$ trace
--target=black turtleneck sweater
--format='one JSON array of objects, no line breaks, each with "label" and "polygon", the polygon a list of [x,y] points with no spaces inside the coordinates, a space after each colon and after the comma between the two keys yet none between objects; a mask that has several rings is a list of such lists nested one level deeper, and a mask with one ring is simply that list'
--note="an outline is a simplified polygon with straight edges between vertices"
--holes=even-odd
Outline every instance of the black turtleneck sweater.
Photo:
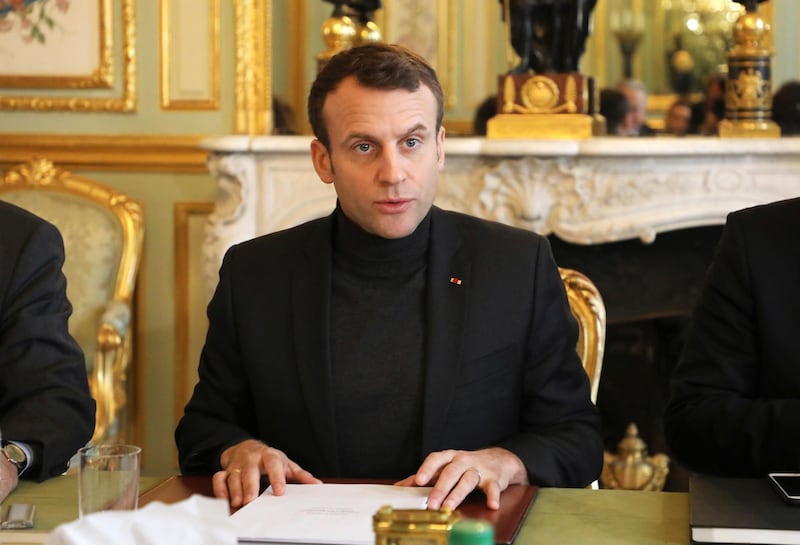
[{"label": "black turtleneck sweater", "polygon": [[[419,466],[423,390],[424,304],[428,246],[430,227],[430,212],[413,234],[401,239],[387,239],[369,234],[345,217],[341,209],[337,209],[334,237],[332,302],[331,306],[333,379],[335,411],[342,476],[369,478],[403,478],[414,473]],[[381,407],[380,417],[371,407]]]}]

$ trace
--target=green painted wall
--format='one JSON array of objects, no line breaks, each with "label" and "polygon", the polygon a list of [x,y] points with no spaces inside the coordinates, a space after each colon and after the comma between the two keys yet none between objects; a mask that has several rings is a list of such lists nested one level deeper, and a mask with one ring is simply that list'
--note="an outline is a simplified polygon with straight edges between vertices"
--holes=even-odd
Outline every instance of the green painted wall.
[{"label": "green painted wall", "polygon": [[[145,202],[146,234],[143,270],[143,327],[144,351],[141,358],[145,380],[139,386],[145,394],[144,416],[145,472],[152,474],[174,472],[175,466],[173,397],[174,385],[174,234],[173,213],[176,202],[212,202],[216,194],[215,181],[207,174],[178,174],[164,168],[165,172],[105,172],[85,170],[76,173],[98,179]],[[221,108],[216,111],[168,112],[160,110],[158,90],[158,13],[156,0],[137,0],[136,21],[139,105],[137,112],[128,114],[2,111],[2,132],[40,134],[129,134],[157,136],[168,135],[215,135],[232,133],[234,125],[234,92],[235,42],[233,0],[221,0],[221,67],[222,87]],[[274,0],[273,48],[273,85],[277,95],[287,93],[291,53],[288,48],[290,33],[299,31],[287,25],[290,2],[304,1],[309,28],[301,30],[308,58],[303,68],[306,84],[312,80],[316,67],[313,57],[323,48],[319,30],[332,5],[318,0]],[[798,77],[798,46],[795,29],[800,19],[800,3],[795,0],[773,0],[775,9],[775,43],[778,51],[773,65],[776,83]],[[500,47],[494,55],[502,65],[504,48]],[[459,0],[460,8],[472,0]],[[460,115],[468,116],[469,108],[464,108]]]}]

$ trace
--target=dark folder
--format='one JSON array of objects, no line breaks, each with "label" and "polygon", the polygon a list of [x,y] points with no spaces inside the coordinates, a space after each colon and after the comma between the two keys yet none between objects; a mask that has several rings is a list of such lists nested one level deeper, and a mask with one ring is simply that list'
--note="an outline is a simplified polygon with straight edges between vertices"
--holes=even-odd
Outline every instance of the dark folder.
[{"label": "dark folder", "polygon": [[[487,509],[485,496],[475,493],[468,497],[458,509],[462,517],[481,519],[493,525],[495,532],[495,541],[497,545],[510,545],[516,537],[537,494],[538,488],[534,486],[512,485],[501,494],[500,509],[495,511]],[[140,507],[152,501],[160,501],[164,503],[174,503],[187,498],[194,494],[214,496],[210,477],[186,476],[172,476],[142,494],[139,500]],[[357,482],[339,479],[325,482]]]},{"label": "dark folder", "polygon": [[690,479],[689,505],[692,541],[699,543],[800,544],[800,507],[784,503],[766,479],[728,478],[692,475]]}]

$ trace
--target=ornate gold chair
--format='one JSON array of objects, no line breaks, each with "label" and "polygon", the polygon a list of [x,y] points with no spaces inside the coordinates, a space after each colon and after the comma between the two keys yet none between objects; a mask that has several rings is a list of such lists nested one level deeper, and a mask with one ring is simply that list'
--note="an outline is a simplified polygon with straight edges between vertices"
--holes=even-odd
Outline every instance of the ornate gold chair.
[{"label": "ornate gold chair", "polygon": [[97,421],[92,443],[121,441],[125,440],[129,408],[127,399],[131,390],[127,380],[133,349],[133,319],[132,296],[142,251],[143,235],[143,211],[140,203],[100,183],[56,168],[50,160],[35,159],[8,170],[0,180],[0,199],[13,203],[34,213],[56,225],[63,236],[65,247],[64,273],[67,278],[67,295],[73,306],[69,324],[70,331],[84,351],[91,392],[97,403]]},{"label": "ornate gold chair", "polygon": [[591,387],[591,398],[596,404],[602,365],[605,341],[606,327],[606,315],[605,308],[601,295],[592,281],[584,275],[577,271],[565,268],[559,268],[560,274],[565,287],[571,311],[578,323],[579,331],[577,350],[590,381]]},{"label": "ornate gold chair", "polygon": [[[581,273],[572,269],[564,268],[559,268],[560,275],[565,287],[571,312],[578,322],[579,332],[577,350],[590,381],[592,402],[596,403],[600,380],[605,342],[606,318],[605,306],[598,289],[590,279]],[[596,480],[588,488],[596,489],[600,486]]]},{"label": "ornate gold chair", "polygon": [[[606,320],[605,307],[599,292],[594,284],[584,275],[574,270],[560,268],[561,277],[565,286],[571,310],[579,324],[579,336],[577,349],[591,384],[591,398],[596,404],[602,365],[606,330]],[[629,424],[625,438],[620,441],[618,453],[604,452],[604,462],[600,482],[604,488],[614,488],[634,490],[662,490],[669,470],[669,457],[664,454],[647,455],[647,446],[638,435],[638,430],[634,424]],[[590,487],[598,489],[598,483],[594,482]]]}]

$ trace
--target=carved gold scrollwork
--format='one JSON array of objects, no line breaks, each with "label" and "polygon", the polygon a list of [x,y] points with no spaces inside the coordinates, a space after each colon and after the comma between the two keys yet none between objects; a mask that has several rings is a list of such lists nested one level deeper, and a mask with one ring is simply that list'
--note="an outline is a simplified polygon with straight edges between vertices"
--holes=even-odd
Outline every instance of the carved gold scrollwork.
[{"label": "carved gold scrollwork", "polygon": [[618,452],[614,454],[607,451],[604,454],[604,464],[601,476],[601,482],[604,488],[635,490],[658,491],[663,489],[669,470],[669,457],[662,452],[648,457],[646,443],[639,437],[637,428],[634,423],[630,423],[627,428],[625,437],[619,443]]},{"label": "carved gold scrollwork", "polygon": [[743,69],[739,74],[737,79],[731,81],[727,91],[726,101],[728,101],[726,105],[730,104],[729,108],[738,109],[770,108],[768,87],[769,82],[763,78],[761,71],[756,69]]},{"label": "carved gold scrollwork", "polygon": [[[134,0],[120,0],[122,24],[121,57],[122,61],[121,76],[121,97],[99,98],[87,96],[58,97],[54,96],[0,96],[0,110],[70,111],[77,112],[95,111],[114,112],[136,112],[137,104],[136,71],[136,15]],[[102,37],[101,63],[97,77],[104,82],[102,86],[111,85],[114,77],[109,73],[113,55],[110,35]],[[109,3],[102,3],[104,7],[101,34],[104,32],[103,28],[110,28],[111,22]],[[59,80],[53,79],[54,84]]]},{"label": "carved gold scrollwork", "polygon": [[543,76],[534,76],[526,81],[522,86],[521,91],[521,98],[523,103],[527,109],[527,113],[552,113],[556,111],[560,93],[557,84],[550,78]]},{"label": "carved gold scrollwork", "polygon": [[521,104],[517,103],[517,92],[513,78],[507,76],[503,82],[503,104],[502,109],[503,113],[540,114],[574,113],[578,110],[577,103],[577,84],[573,76],[568,76],[565,81],[563,97],[558,85],[552,78],[542,75],[534,75],[527,79],[520,87],[519,92]]},{"label": "carved gold scrollwork", "polygon": [[[66,194],[100,207],[113,215],[122,233],[117,243],[118,262],[113,272],[113,289],[103,301],[92,350],[82,347],[92,358],[88,378],[91,395],[97,402],[96,424],[92,442],[96,443],[124,440],[129,416],[127,393],[128,386],[127,378],[133,355],[131,322],[133,294],[142,253],[144,233],[143,209],[140,202],[96,181],[78,176],[56,167],[49,159],[33,159],[6,172],[0,180],[0,192],[6,192],[3,198],[31,190],[46,190],[53,193]],[[98,290],[103,289],[93,284],[88,288]],[[39,213],[55,223],[55,218]],[[65,245],[71,240],[65,236]],[[87,206],[81,210],[88,210],[92,206]]]}]

